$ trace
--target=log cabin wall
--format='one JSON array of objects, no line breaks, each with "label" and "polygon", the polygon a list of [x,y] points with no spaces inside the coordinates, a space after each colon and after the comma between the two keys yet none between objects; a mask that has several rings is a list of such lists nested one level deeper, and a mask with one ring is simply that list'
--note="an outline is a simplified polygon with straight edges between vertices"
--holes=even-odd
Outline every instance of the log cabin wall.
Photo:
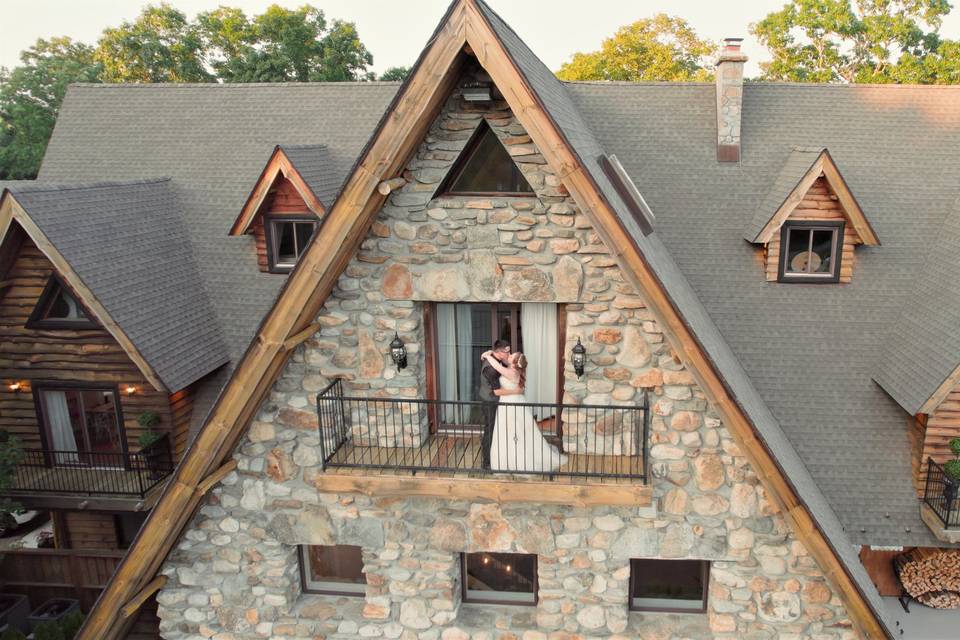
[{"label": "log cabin wall", "polygon": [[922,498],[928,466],[927,462],[930,457],[941,464],[954,457],[949,447],[949,441],[954,438],[960,437],[960,385],[952,389],[948,395],[926,419],[924,427],[922,416],[917,422],[920,436],[916,439],[921,445],[919,456],[919,464],[915,467],[917,471],[916,482],[918,493]]},{"label": "log cabin wall", "polygon": [[[3,291],[0,300],[0,365],[0,427],[16,435],[27,448],[39,448],[43,445],[32,385],[36,381],[80,382],[116,387],[119,397],[128,451],[139,450],[138,436],[146,430],[138,424],[138,417],[147,410],[157,412],[161,421],[155,432],[173,431],[171,440],[185,447],[192,396],[187,390],[172,395],[154,389],[119,344],[106,330],[99,328],[75,330],[51,329],[28,329],[25,325],[54,269],[50,262],[30,239],[24,236],[4,280],[13,283]],[[9,384],[15,380],[26,383],[20,392],[10,391]],[[124,390],[130,384],[137,390],[129,396]]]},{"label": "log cabin wall", "polygon": [[[822,175],[814,183],[787,219],[791,221],[834,221],[847,219],[835,193]],[[854,247],[863,242],[848,220],[844,230],[841,264],[840,283],[851,283],[854,261]],[[777,282],[780,259],[780,231],[778,230],[766,247],[766,260],[765,271],[767,281]]]},{"label": "log cabin wall", "polygon": [[289,216],[294,215],[314,216],[304,200],[291,182],[282,176],[278,175],[251,226],[255,239],[259,270],[269,272],[269,264],[265,231],[264,216],[273,214]]},{"label": "log cabin wall", "polygon": [[91,549],[114,550],[119,548],[116,522],[113,513],[85,511],[64,511],[62,520],[64,531],[61,537],[69,549]]}]

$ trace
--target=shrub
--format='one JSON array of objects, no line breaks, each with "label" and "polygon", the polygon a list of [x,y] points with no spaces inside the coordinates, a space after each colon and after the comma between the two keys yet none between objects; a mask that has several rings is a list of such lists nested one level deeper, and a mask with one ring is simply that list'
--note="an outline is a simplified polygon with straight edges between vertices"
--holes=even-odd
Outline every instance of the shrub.
[{"label": "shrub", "polygon": [[960,438],[952,438],[948,444],[952,452],[956,458],[960,459]]},{"label": "shrub", "polygon": [[944,470],[946,474],[956,481],[960,481],[960,459],[956,460],[951,460],[944,463]]},{"label": "shrub", "polygon": [[139,415],[137,421],[140,426],[150,429],[160,424],[161,420],[160,416],[155,411],[145,411]]},{"label": "shrub", "polygon": [[65,640],[64,632],[58,623],[53,621],[38,623],[33,632],[33,636],[35,640]]},{"label": "shrub", "polygon": [[73,640],[82,625],[84,621],[85,617],[79,610],[76,610],[63,617],[60,622],[65,640]]},{"label": "shrub", "polygon": [[0,640],[26,640],[26,636],[18,629],[9,629],[0,636]]}]

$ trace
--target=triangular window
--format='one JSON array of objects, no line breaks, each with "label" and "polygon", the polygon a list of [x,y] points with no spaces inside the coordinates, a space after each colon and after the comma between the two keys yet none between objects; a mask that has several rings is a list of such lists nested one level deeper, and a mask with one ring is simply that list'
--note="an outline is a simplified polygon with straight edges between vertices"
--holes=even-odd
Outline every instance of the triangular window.
[{"label": "triangular window", "polygon": [[529,195],[535,192],[494,132],[486,123],[482,122],[453,167],[438,192],[443,193],[465,195]]},{"label": "triangular window", "polygon": [[84,308],[56,276],[51,276],[42,294],[27,323],[27,327],[60,328],[75,328],[96,326]]}]

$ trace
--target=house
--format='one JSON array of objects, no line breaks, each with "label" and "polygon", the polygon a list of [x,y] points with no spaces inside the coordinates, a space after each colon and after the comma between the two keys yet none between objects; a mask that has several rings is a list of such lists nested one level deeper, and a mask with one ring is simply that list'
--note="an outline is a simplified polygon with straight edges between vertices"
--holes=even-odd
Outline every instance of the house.
[{"label": "house", "polygon": [[[82,630],[83,639],[123,637],[142,604],[157,599],[161,637],[763,637],[882,638],[900,634],[881,596],[901,592],[893,568],[933,566],[956,546],[957,501],[944,477],[960,351],[951,332],[960,294],[952,277],[960,177],[960,89],[949,87],[791,85],[742,82],[743,55],[730,40],[719,58],[716,84],[561,83],[482,0],[455,0],[405,83],[199,86],[75,86],[69,91],[37,185],[7,189],[4,204],[31,213],[30,192],[110,179],[108,190],[160,185],[171,197],[162,229],[179,228],[230,360],[198,378],[188,447]],[[529,414],[500,399],[487,457],[484,442],[491,407],[479,401],[479,355],[499,338],[526,354]]]}]

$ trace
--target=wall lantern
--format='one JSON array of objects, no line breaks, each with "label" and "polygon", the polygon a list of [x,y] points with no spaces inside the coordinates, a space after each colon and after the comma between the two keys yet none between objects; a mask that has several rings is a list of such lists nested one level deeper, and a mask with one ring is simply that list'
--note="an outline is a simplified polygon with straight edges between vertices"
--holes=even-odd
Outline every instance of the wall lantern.
[{"label": "wall lantern", "polygon": [[398,371],[407,367],[407,353],[404,344],[397,333],[395,333],[395,337],[390,344],[390,351],[391,357]]},{"label": "wall lantern", "polygon": [[473,82],[462,87],[461,92],[464,100],[468,102],[490,102],[492,99],[492,88],[491,84],[483,82]]},{"label": "wall lantern", "polygon": [[577,339],[577,343],[572,350],[572,363],[576,374],[578,378],[583,377],[586,358],[586,349],[582,344],[579,337]]},{"label": "wall lantern", "polygon": [[23,391],[23,385],[20,381],[16,381],[9,384],[8,387],[9,390],[14,393],[19,393]]},{"label": "wall lantern", "polygon": [[130,384],[132,385],[127,385],[124,390],[125,390],[126,395],[130,396],[131,395],[135,394],[137,390],[137,386]]}]

